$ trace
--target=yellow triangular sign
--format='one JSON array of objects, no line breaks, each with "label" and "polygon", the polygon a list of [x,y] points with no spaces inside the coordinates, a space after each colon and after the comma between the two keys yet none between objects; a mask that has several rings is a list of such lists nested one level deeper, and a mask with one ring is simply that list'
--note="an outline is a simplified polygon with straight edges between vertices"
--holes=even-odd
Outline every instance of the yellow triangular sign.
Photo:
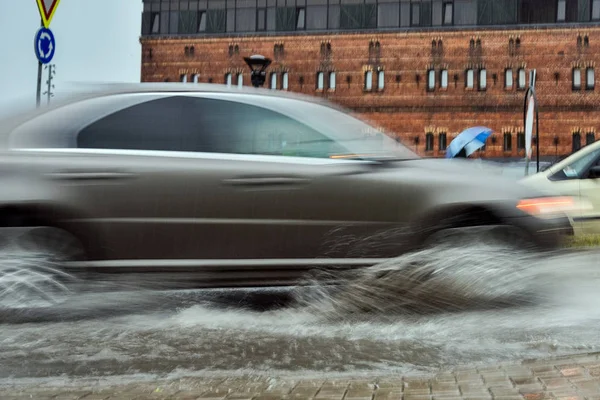
[{"label": "yellow triangular sign", "polygon": [[42,23],[45,28],[49,28],[50,23],[59,4],[60,0],[36,0],[39,10],[42,21]]}]

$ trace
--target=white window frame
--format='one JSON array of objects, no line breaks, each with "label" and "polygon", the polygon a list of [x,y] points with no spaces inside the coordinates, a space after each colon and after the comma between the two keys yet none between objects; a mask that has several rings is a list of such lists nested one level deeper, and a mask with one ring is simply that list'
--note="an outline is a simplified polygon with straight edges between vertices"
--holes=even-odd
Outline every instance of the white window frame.
[{"label": "white window frame", "polygon": [[505,88],[509,89],[513,88],[514,84],[514,81],[513,70],[509,68],[505,70],[505,78],[504,76],[505,84]]},{"label": "white window frame", "polygon": [[524,89],[526,88],[527,80],[527,76],[526,72],[524,68],[520,68],[518,71],[518,88],[520,89]]},{"label": "white window frame", "polygon": [[474,70],[472,69],[467,69],[466,74],[466,88],[471,89],[475,88],[474,87],[474,81],[475,79],[474,74]]},{"label": "white window frame", "polygon": [[588,67],[586,70],[586,89],[589,90],[594,90],[595,88],[595,69],[592,67]]},{"label": "white window frame", "polygon": [[427,88],[430,92],[431,91],[435,90],[436,84],[436,74],[434,69],[429,69],[427,75]]},{"label": "white window frame", "polygon": [[378,71],[378,78],[377,82],[378,90],[383,90],[385,86],[385,73],[382,69],[381,71]]},{"label": "white window frame", "polygon": [[335,90],[336,88],[336,72],[333,71],[329,73],[329,89],[331,90]]},{"label": "white window frame", "polygon": [[365,84],[364,86],[365,90],[370,91],[372,90],[373,84],[373,72],[369,70],[370,71],[366,71],[365,76]]},{"label": "white window frame", "polygon": [[180,78],[180,81],[183,83],[187,83],[188,81],[188,75],[186,74],[182,74]]},{"label": "white window frame", "polygon": [[227,86],[230,87],[231,87],[232,83],[232,74],[227,72],[225,81]]},{"label": "white window frame", "polygon": [[288,72],[284,72],[282,75],[282,90],[288,90],[289,86],[289,76]]},{"label": "white window frame", "polygon": [[440,74],[440,87],[443,89],[447,89],[448,87],[448,71],[447,69],[443,69]]},{"label": "white window frame", "polygon": [[324,90],[324,72],[320,71],[317,74],[317,90]]},{"label": "white window frame", "polygon": [[573,90],[580,90],[582,85],[581,86],[582,81],[581,76],[581,69],[577,68],[574,68],[572,72],[572,84]]},{"label": "white window frame", "polygon": [[199,83],[199,74],[194,74],[193,77],[193,83]]},{"label": "white window frame", "polygon": [[242,73],[238,73],[237,78],[237,86],[238,88],[242,88],[243,86],[243,75]]},{"label": "white window frame", "polygon": [[277,88],[277,74],[273,72],[270,76],[270,89],[272,90],[276,90]]},{"label": "white window frame", "polygon": [[481,68],[479,72],[479,90],[483,90],[482,91],[487,89],[487,71],[485,68]]}]

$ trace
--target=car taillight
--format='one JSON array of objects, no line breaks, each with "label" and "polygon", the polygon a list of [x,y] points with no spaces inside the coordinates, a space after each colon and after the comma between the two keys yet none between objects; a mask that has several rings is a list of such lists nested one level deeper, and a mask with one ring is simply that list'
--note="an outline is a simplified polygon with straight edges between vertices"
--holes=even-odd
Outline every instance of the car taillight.
[{"label": "car taillight", "polygon": [[579,211],[589,208],[589,205],[585,202],[576,200],[574,197],[562,196],[560,197],[548,197],[528,199],[523,199],[518,202],[517,208],[531,215],[542,218],[552,218]]}]

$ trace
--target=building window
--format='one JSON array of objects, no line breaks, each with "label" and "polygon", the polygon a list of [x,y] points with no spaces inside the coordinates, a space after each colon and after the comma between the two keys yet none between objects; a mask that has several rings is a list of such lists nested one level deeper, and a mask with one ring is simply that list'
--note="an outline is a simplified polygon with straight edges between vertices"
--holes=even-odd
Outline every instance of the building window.
[{"label": "building window", "polygon": [[193,77],[193,83],[198,83],[199,81],[199,74],[194,74]]},{"label": "building window", "polygon": [[425,151],[433,151],[434,145],[434,138],[433,134],[429,132],[429,133],[426,134],[426,136]]},{"label": "building window", "polygon": [[428,75],[427,82],[427,87],[428,91],[432,91],[435,89],[436,81],[435,70],[431,69],[428,71],[427,77]]},{"label": "building window", "polygon": [[443,5],[443,25],[452,25],[453,23],[453,2],[445,2]]},{"label": "building window", "polygon": [[507,132],[508,133],[504,133],[503,140],[503,149],[505,152],[512,151],[512,134]]},{"label": "building window", "polygon": [[266,13],[266,9],[264,8],[258,8],[257,11],[257,31],[265,31],[266,29],[266,20],[267,22]]},{"label": "building window", "polygon": [[517,135],[517,150],[524,150],[526,146],[525,145],[525,134],[522,132],[518,132]]},{"label": "building window", "polygon": [[239,73],[237,76],[237,84],[238,88],[242,88],[243,86],[243,74]]},{"label": "building window", "polygon": [[231,86],[232,82],[232,75],[231,73],[227,73],[225,76],[225,83],[227,86]]},{"label": "building window", "polygon": [[205,32],[206,30],[207,21],[206,20],[206,12],[204,11],[199,11],[198,14],[198,25],[197,32]]},{"label": "building window", "polygon": [[522,68],[518,70],[518,88],[521,89],[525,89],[526,85],[526,72],[524,68]]},{"label": "building window", "polygon": [[506,69],[505,72],[505,88],[509,89],[513,87],[513,73],[512,69]]},{"label": "building window", "polygon": [[566,19],[566,5],[567,1],[565,0],[558,0],[557,13],[557,22],[564,22]]},{"label": "building window", "polygon": [[595,141],[595,136],[594,132],[588,132],[586,135],[586,145],[589,145],[594,143]]},{"label": "building window", "polygon": [[581,149],[581,136],[579,132],[574,132],[572,136],[572,152],[575,152]]},{"label": "building window", "polygon": [[595,86],[595,72],[594,68],[591,67],[586,69],[586,89],[589,90],[594,90]]},{"label": "building window", "polygon": [[378,74],[378,90],[383,90],[385,85],[385,75],[384,71],[379,71]]},{"label": "building window", "polygon": [[474,86],[474,70],[472,69],[468,69],[466,72],[466,86],[467,88],[472,89]]},{"label": "building window", "polygon": [[592,19],[593,21],[597,21],[600,20],[600,0],[593,0],[592,9]]},{"label": "building window", "polygon": [[422,4],[413,2],[412,4],[411,2],[411,26],[419,26],[420,24],[421,5]]},{"label": "building window", "polygon": [[272,72],[270,76],[270,89],[274,90],[277,89],[277,74],[274,72]]},{"label": "building window", "polygon": [[318,72],[317,75],[317,87],[315,87],[319,90],[323,90],[324,88],[324,73],[322,72]]},{"label": "building window", "polygon": [[438,147],[439,151],[445,151],[447,148],[447,137],[446,133],[439,133],[438,138]]},{"label": "building window", "polygon": [[180,74],[180,82],[187,83],[187,76],[186,74],[182,74],[181,76]]},{"label": "building window", "polygon": [[575,90],[580,90],[581,88],[581,70],[578,68],[574,68],[572,74],[572,89]]},{"label": "building window", "polygon": [[336,73],[334,72],[330,72],[329,75],[329,89],[331,90],[335,90],[336,88]]},{"label": "building window", "polygon": [[151,32],[152,34],[156,34],[160,32],[160,13],[153,13],[151,17],[151,21],[152,25],[151,26]]},{"label": "building window", "polygon": [[365,90],[369,91],[372,90],[372,83],[373,75],[372,71],[367,71],[365,74],[365,84],[364,86]]},{"label": "building window", "polygon": [[296,25],[296,29],[300,30],[304,30],[305,28],[305,9],[303,8],[298,8],[297,11]]},{"label": "building window", "polygon": [[487,73],[486,69],[481,69],[479,72],[479,90],[484,91],[487,89]]},{"label": "building window", "polygon": [[442,70],[440,76],[441,84],[441,88],[446,89],[447,89],[448,85],[448,71],[446,70]]},{"label": "building window", "polygon": [[288,90],[289,84],[289,77],[288,72],[284,72],[282,75],[282,89],[284,90]]}]

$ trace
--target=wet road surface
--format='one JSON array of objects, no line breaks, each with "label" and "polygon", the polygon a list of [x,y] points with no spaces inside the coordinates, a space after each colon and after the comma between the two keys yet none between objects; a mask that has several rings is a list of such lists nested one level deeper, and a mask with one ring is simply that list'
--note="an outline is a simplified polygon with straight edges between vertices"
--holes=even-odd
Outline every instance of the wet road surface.
[{"label": "wet road surface", "polygon": [[[475,252],[460,256],[442,252],[426,255],[435,267],[427,272],[429,285],[413,285],[393,295],[400,300],[397,307],[384,306],[390,299],[380,294],[389,290],[390,278],[396,288],[406,284],[408,277],[403,259],[348,281],[344,291],[335,295],[311,291],[300,303],[265,311],[242,309],[234,302],[228,305],[209,301],[215,292],[195,292],[125,296],[121,298],[115,294],[79,302],[82,309],[93,310],[93,305],[105,304],[104,311],[95,318],[39,322],[5,323],[0,330],[0,384],[43,378],[54,380],[75,377],[102,377],[112,379],[171,378],[225,373],[231,376],[250,374],[291,375],[298,377],[339,377],[366,374],[413,374],[468,364],[472,366],[565,354],[600,351],[600,292],[596,289],[600,283],[600,253],[594,252],[548,256],[501,258],[501,250],[483,256]],[[515,300],[510,307],[480,306],[498,298]],[[415,313],[415,304],[433,303],[437,312]],[[54,311],[56,318],[61,318],[60,308]],[[452,310],[450,303],[464,306]]]}]

